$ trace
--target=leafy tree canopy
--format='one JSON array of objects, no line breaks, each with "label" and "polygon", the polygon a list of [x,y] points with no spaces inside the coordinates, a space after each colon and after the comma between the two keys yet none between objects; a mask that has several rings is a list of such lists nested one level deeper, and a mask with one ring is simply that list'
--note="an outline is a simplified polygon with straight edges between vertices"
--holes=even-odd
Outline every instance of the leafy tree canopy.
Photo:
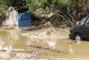
[{"label": "leafy tree canopy", "polygon": [[26,0],[26,7],[28,7],[31,12],[32,12],[41,7],[44,7],[45,3],[47,3],[47,0]]}]

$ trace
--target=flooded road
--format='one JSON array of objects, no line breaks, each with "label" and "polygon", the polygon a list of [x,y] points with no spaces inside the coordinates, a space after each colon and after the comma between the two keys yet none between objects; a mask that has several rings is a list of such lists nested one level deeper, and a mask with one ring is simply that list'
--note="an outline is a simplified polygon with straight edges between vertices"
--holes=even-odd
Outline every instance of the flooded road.
[{"label": "flooded road", "polygon": [[[46,36],[45,39],[41,40],[43,39],[35,39],[21,35],[24,33],[17,29],[1,29],[0,32],[0,50],[7,50],[8,53],[23,53],[29,54],[33,55],[34,58],[39,58],[37,59],[44,58],[50,59],[54,58],[52,59],[57,58],[89,58],[89,41],[81,41],[80,44],[74,42],[76,41],[72,40],[71,40],[67,38],[62,39],[58,39],[54,38],[56,39],[51,39],[51,38],[50,36],[48,40]],[[22,48],[24,50],[21,52]],[[31,31],[26,32],[28,33]]]},{"label": "flooded road", "polygon": [[38,55],[37,56],[37,57],[42,58],[42,57],[49,58],[89,58],[89,50],[88,52],[89,48],[89,42],[87,41],[83,41],[79,43],[81,44],[75,43],[76,42],[68,39],[61,39],[63,40],[53,41],[48,41],[51,43],[47,43],[46,41],[46,43],[43,41],[42,40],[39,44],[38,41],[34,41],[31,45],[30,47],[29,45],[30,49],[31,49],[40,51]]}]

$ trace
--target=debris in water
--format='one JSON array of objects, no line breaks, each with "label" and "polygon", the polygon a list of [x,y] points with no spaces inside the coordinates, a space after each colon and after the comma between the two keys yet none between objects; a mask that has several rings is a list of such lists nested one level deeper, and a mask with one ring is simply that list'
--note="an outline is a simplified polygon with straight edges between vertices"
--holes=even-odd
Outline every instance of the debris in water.
[{"label": "debris in water", "polygon": [[0,46],[0,51],[2,48],[2,46]]},{"label": "debris in water", "polygon": [[56,42],[52,41],[49,41],[47,40],[48,45],[53,48],[55,49]]},{"label": "debris in water", "polygon": [[69,51],[72,55],[74,52],[71,47],[71,44],[69,44]]},{"label": "debris in water", "polygon": [[75,43],[80,44],[80,40],[76,40]]},{"label": "debris in water", "polygon": [[0,38],[0,49],[1,51],[3,44],[4,46],[4,43]]},{"label": "debris in water", "polygon": [[0,45],[4,45],[4,43],[0,38]]},{"label": "debris in water", "polygon": [[8,47],[3,48],[3,50],[7,51],[7,53],[10,53],[12,50],[12,46],[11,45]]}]

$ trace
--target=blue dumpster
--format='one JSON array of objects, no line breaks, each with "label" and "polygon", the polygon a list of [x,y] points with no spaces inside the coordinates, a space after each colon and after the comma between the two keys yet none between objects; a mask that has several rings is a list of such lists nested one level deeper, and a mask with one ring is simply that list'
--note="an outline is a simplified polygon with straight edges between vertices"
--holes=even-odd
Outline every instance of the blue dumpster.
[{"label": "blue dumpster", "polygon": [[24,13],[19,13],[18,16],[18,23],[19,27],[30,27],[31,25],[31,16],[30,12],[22,12]]}]

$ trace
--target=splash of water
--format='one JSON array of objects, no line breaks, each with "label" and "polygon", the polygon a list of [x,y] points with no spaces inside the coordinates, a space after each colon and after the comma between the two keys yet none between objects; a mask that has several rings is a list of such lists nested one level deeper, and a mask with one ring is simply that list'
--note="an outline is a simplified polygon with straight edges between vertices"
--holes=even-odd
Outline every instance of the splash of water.
[{"label": "splash of water", "polygon": [[4,43],[0,38],[0,50],[1,50],[4,44]]},{"label": "splash of water", "polygon": [[69,46],[69,51],[72,55],[74,52],[72,48],[70,43]]},{"label": "splash of water", "polygon": [[7,12],[7,16],[6,20],[3,21],[2,24],[3,25],[11,26],[18,25],[18,20],[17,16],[18,14],[16,10],[12,7],[10,7]]},{"label": "splash of water", "polygon": [[6,50],[8,54],[9,53],[12,51],[12,46],[10,44],[7,48],[7,46],[3,48],[4,43],[0,38],[0,50]]},{"label": "splash of water", "polygon": [[47,41],[49,40],[45,41],[49,44],[48,45],[54,49],[57,48],[55,47],[56,43],[57,42],[51,41]]},{"label": "splash of water", "polygon": [[75,42],[78,44],[80,44],[81,40],[79,36],[78,35]]},{"label": "splash of water", "polygon": [[5,47],[2,49],[7,51],[7,53],[10,53],[12,50],[12,46],[10,45]]}]

